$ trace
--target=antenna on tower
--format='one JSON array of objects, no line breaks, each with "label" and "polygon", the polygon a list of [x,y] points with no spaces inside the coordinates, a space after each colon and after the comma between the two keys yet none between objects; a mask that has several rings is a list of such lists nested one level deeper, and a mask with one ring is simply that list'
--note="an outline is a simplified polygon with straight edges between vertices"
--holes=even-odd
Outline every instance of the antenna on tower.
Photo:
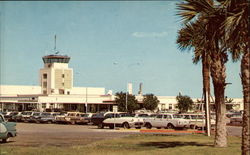
[{"label": "antenna on tower", "polygon": [[54,40],[55,38],[54,42],[55,44],[54,43],[55,47],[54,45],[54,50],[56,50],[56,35],[55,33]]},{"label": "antenna on tower", "polygon": [[55,45],[54,48],[55,54],[58,54],[60,52],[56,50],[56,33],[54,38],[55,40],[54,41]]}]

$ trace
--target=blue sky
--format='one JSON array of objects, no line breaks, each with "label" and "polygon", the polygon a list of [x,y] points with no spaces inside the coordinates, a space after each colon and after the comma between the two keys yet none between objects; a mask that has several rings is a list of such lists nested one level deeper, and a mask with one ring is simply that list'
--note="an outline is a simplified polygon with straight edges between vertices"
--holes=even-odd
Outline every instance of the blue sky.
[{"label": "blue sky", "polygon": [[[52,50],[54,47],[54,35],[57,34],[57,48],[61,54],[65,54],[71,57],[69,65],[74,71],[74,86],[103,87],[114,92],[126,90],[127,82],[133,83],[133,92],[137,94],[140,81],[143,83],[143,93],[153,93],[157,95],[172,96],[176,96],[179,92],[194,97],[202,97],[202,89],[201,64],[196,65],[192,64],[192,51],[188,52],[181,52],[177,47],[176,40],[177,32],[181,27],[180,18],[176,16],[177,11],[175,3],[179,1],[140,1],[136,2],[130,1],[125,2],[119,1],[108,1],[104,2],[98,1],[82,1],[68,2],[64,1],[54,2],[38,2],[0,2],[0,8],[1,14],[0,19],[1,23],[0,28],[1,38],[0,42],[1,70],[1,76],[0,83],[14,85],[39,85],[39,69],[43,67],[42,56],[49,54],[53,54]],[[227,82],[233,83],[227,87],[226,94],[229,97],[242,97],[241,83],[239,77],[240,67],[240,63],[233,63],[230,61],[227,65]]]}]

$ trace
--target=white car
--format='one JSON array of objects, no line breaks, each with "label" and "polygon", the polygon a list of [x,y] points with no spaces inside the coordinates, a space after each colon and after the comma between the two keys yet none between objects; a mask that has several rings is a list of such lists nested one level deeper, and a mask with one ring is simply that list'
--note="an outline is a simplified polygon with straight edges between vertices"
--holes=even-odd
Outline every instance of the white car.
[{"label": "white car", "polygon": [[112,113],[112,114],[109,115],[111,116],[107,116],[107,117],[102,123],[102,128],[106,126],[107,126],[111,129],[113,129],[115,127],[123,127],[128,129],[132,127],[137,128],[135,129],[140,129],[143,125],[144,123],[142,118],[138,118],[131,116],[127,114],[122,113],[120,114],[116,114]]},{"label": "white car", "polygon": [[[193,129],[205,128],[206,125],[205,116],[204,114],[182,114],[178,115],[181,116],[185,119],[190,121],[190,128]],[[216,126],[215,125],[215,120],[213,119],[210,120],[211,126],[212,127]]]},{"label": "white car", "polygon": [[161,128],[171,129],[178,128],[188,128],[189,126],[189,121],[179,117],[177,115],[171,114],[158,114],[155,118],[151,119],[146,119],[145,122],[145,127],[149,129],[151,129],[153,127],[160,129]]}]

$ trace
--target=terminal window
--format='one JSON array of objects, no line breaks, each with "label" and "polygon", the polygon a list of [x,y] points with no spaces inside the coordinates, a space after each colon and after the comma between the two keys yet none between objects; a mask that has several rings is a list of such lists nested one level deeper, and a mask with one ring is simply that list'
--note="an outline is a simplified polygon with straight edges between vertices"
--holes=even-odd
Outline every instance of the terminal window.
[{"label": "terminal window", "polygon": [[47,79],[47,74],[43,74],[43,79]]}]

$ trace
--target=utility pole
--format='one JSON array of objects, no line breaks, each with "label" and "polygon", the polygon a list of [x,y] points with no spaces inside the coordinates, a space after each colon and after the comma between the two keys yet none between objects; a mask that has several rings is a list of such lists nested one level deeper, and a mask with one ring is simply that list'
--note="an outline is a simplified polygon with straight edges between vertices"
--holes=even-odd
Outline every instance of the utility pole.
[{"label": "utility pole", "polygon": [[205,98],[204,96],[205,102],[205,112],[206,122],[207,136],[211,137],[209,136],[211,136],[211,131],[210,116],[210,109],[209,104],[210,106],[209,100],[209,96],[208,91],[205,91]]},{"label": "utility pole", "polygon": [[88,88],[86,86],[86,98],[85,102],[86,112],[87,114],[87,104],[88,100],[87,102],[88,96],[87,92],[88,94]]}]

